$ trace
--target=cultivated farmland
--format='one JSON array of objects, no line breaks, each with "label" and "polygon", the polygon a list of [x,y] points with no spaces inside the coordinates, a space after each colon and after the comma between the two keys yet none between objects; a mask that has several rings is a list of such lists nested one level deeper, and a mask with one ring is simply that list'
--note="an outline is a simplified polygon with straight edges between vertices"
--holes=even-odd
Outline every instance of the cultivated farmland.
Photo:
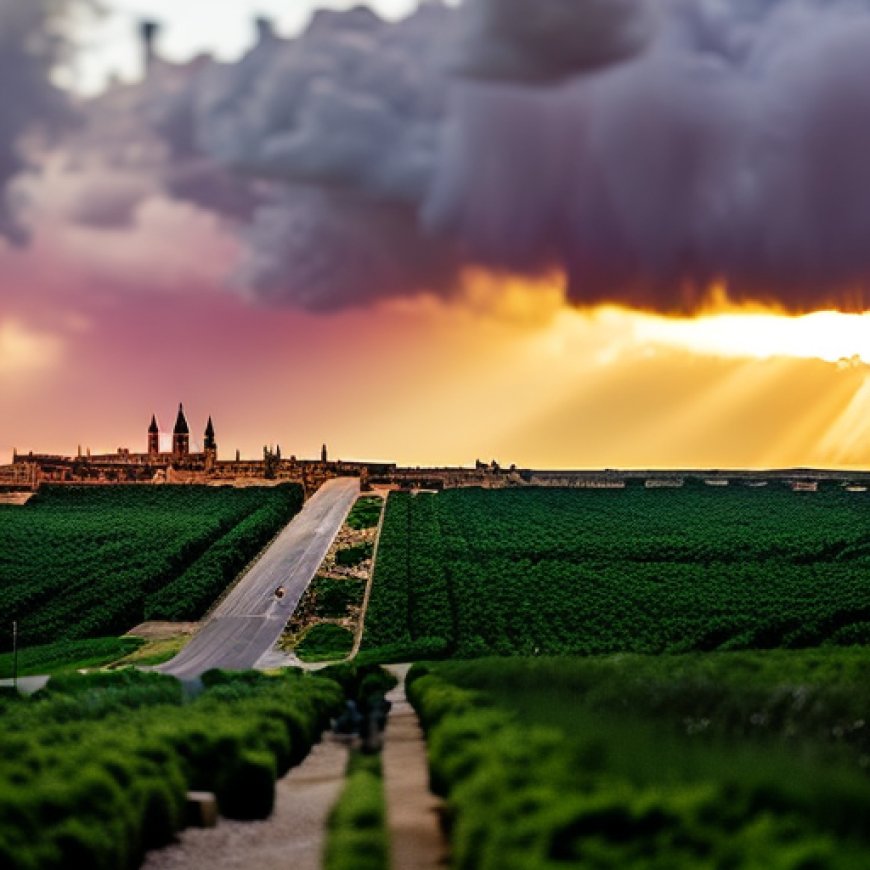
[{"label": "cultivated farmland", "polygon": [[271,488],[137,487],[44,488],[25,507],[0,506],[0,650],[11,646],[9,627],[14,618],[20,622],[20,642],[25,646],[123,633],[144,619],[190,620],[199,618],[232,579],[302,506],[302,488],[290,485]]},{"label": "cultivated farmland", "polygon": [[444,663],[411,671],[409,694],[427,731],[432,786],[445,799],[453,867],[464,870],[573,867],[617,868],[743,868],[852,870],[870,864],[870,838],[865,821],[870,810],[870,783],[867,778],[867,670],[863,650],[813,650],[648,657],[623,655],[607,658],[481,660]]},{"label": "cultivated farmland", "polygon": [[870,643],[870,495],[832,487],[800,494],[779,483],[762,489],[735,486],[726,490],[695,484],[678,489],[572,490],[452,490],[437,494],[394,493],[389,498],[366,628],[365,647],[405,656],[513,654],[607,653],[622,651],[649,653]]},{"label": "cultivated farmland", "polygon": [[288,671],[269,677],[253,672],[230,674],[212,670],[203,677],[205,690],[194,701],[185,700],[180,683],[172,677],[128,670],[119,673],[53,678],[46,689],[30,700],[0,694],[0,713],[3,723],[0,745],[0,866],[29,870],[60,870],[64,868],[107,868],[127,870],[138,867],[146,850],[167,844],[184,824],[185,794],[189,789],[214,791],[222,816],[240,819],[263,819],[272,812],[276,779],[302,760],[341,704],[342,692],[337,682]]}]

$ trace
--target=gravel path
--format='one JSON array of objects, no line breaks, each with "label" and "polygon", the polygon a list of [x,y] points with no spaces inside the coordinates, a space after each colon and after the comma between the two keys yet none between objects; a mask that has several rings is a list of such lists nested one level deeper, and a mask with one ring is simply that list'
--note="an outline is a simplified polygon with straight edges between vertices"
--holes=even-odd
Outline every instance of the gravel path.
[{"label": "gravel path", "polygon": [[326,820],[343,786],[347,759],[347,748],[327,737],[315,747],[304,761],[277,784],[275,812],[268,820],[260,822],[239,822],[221,819],[217,827],[212,829],[188,829],[182,832],[177,843],[148,854],[142,870],[277,870],[321,870]]},{"label": "gravel path", "polygon": [[425,740],[416,715],[405,695],[404,677],[408,670],[406,666],[387,666],[400,680],[399,685],[386,696],[392,702],[383,751],[383,770],[390,842],[392,870],[433,870],[447,866],[447,848],[440,829],[438,813],[439,801],[430,791]]}]

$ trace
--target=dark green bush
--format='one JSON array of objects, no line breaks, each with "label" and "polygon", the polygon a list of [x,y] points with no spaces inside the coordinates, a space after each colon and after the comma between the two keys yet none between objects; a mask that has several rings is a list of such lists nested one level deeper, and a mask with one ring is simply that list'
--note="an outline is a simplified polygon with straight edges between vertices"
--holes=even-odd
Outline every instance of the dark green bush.
[{"label": "dark green bush", "polygon": [[319,671],[318,676],[335,681],[341,686],[344,696],[360,704],[364,702],[366,698],[372,695],[384,695],[396,686],[398,681],[394,676],[378,665],[361,663],[355,658],[351,661],[329,666]]},{"label": "dark green bush", "polygon": [[386,815],[380,756],[354,753],[349,758],[347,778],[341,796],[331,812],[328,822],[324,865],[327,870],[386,870],[389,866],[389,853],[386,826]]},{"label": "dark green bush", "polygon": [[361,530],[376,527],[379,523],[383,505],[383,500],[378,496],[365,496],[358,499],[351,510],[346,521],[347,525],[356,530]]},{"label": "dark green bush", "polygon": [[[711,671],[706,655],[684,661],[650,658],[646,670],[640,656],[602,660],[484,660],[413,668],[406,688],[427,732],[432,786],[445,797],[453,866],[465,870],[508,868],[593,867],[603,868],[794,867],[848,869],[866,866],[870,856],[870,835],[862,821],[870,811],[870,786],[864,773],[848,769],[843,754],[826,750],[832,734],[809,729],[798,753],[791,729],[779,736],[784,746],[768,737],[729,737],[667,729],[668,722],[685,728],[681,713],[691,706],[690,673]],[[749,666],[758,665],[742,706],[748,719],[757,716],[761,687],[776,697],[775,674],[788,674],[784,654],[773,667],[759,653],[753,659],[719,655],[713,665],[731,706],[737,706]],[[791,678],[809,678],[833,697],[859,679],[857,670],[848,676],[856,655],[844,652],[838,661],[816,667],[805,655],[792,661]],[[664,687],[670,673],[675,685],[667,694],[677,709],[664,704],[651,714],[649,682],[654,673]],[[698,714],[716,698],[704,693],[695,701]],[[853,721],[865,703],[859,694],[848,709]],[[839,670],[840,686],[827,682]]]},{"label": "dark green bush", "polygon": [[308,629],[295,651],[302,661],[317,661],[339,659],[344,658],[352,649],[354,638],[353,634],[350,630],[331,623],[319,623]]},{"label": "dark green bush", "polygon": [[335,560],[338,565],[349,567],[353,567],[371,558],[374,546],[370,543],[363,543],[343,548],[337,551],[335,555]]},{"label": "dark green bush", "polygon": [[216,784],[218,802],[222,815],[231,818],[243,820],[264,819],[271,815],[274,805],[276,774],[276,766],[274,757],[266,752],[247,751],[240,754],[237,759],[224,768]]},{"label": "dark green bush", "polygon": [[351,606],[359,606],[362,602],[365,591],[365,583],[359,580],[349,579],[338,580],[326,577],[316,577],[312,584],[312,589],[315,601],[315,612],[317,616],[327,618],[338,618],[346,616]]}]

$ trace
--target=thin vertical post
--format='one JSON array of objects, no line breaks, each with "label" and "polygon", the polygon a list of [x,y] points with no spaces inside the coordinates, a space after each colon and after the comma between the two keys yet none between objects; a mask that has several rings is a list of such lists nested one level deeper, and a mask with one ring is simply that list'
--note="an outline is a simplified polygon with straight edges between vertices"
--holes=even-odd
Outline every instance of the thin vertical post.
[{"label": "thin vertical post", "polygon": [[13,686],[17,691],[18,681],[18,621],[14,619],[13,624]]}]

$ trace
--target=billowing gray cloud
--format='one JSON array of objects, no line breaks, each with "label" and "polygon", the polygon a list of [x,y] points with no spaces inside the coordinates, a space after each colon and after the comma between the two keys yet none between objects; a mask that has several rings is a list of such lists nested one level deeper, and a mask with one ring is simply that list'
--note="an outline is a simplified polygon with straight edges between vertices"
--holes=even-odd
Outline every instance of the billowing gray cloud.
[{"label": "billowing gray cloud", "polygon": [[[261,201],[252,205],[253,218],[240,228],[249,252],[235,279],[260,299],[326,309],[418,292],[451,293],[457,286],[463,240],[427,230],[420,216],[441,167],[451,88],[463,88],[451,71],[476,40],[494,47],[496,40],[510,40],[515,59],[523,50],[520,32],[502,33],[505,18],[492,14],[493,4],[482,4],[467,38],[468,21],[451,7],[431,1],[400,22],[385,22],[368,9],[317,12],[306,32],[296,40],[282,40],[268,32],[238,64],[211,64],[189,75],[182,86],[165,87],[157,70],[145,87],[152,126],[166,144],[177,175],[199,154],[233,178],[256,180]],[[557,62],[560,73],[587,69],[623,56],[639,37],[631,25],[628,0],[617,0],[618,12],[605,14],[603,2],[585,4],[596,23],[584,39],[564,40]],[[540,78],[541,45],[553,27],[553,4],[528,5],[535,27],[525,45]],[[206,181],[197,202],[226,214],[232,213],[203,162]],[[488,53],[494,64],[492,75],[504,75],[503,56],[494,50]]]},{"label": "billowing gray cloud", "polygon": [[16,197],[8,185],[29,165],[23,147],[23,138],[30,134],[55,132],[71,118],[70,108],[64,94],[50,80],[51,71],[62,58],[66,47],[55,24],[67,5],[73,5],[55,0],[0,0],[0,75],[4,96],[0,103],[0,235],[14,242],[23,241],[26,234],[18,219]]},{"label": "billowing gray cloud", "polygon": [[236,64],[209,64],[184,72],[176,68],[157,69],[137,93],[151,132],[166,150],[161,187],[235,221],[248,252],[233,282],[268,304],[287,303],[320,310],[363,304],[385,297],[425,291],[446,293],[454,286],[458,257],[454,240],[431,237],[422,228],[417,215],[435,172],[446,110],[448,80],[444,72],[454,12],[439,3],[431,3],[400,23],[387,23],[368,9],[318,12],[301,38],[286,41],[265,30],[256,46]]},{"label": "billowing gray cloud", "polygon": [[313,311],[332,311],[343,307],[369,304],[380,299],[430,292],[449,294],[454,288],[460,260],[452,244],[421,232],[414,210],[403,203],[383,201],[374,202],[340,189],[325,190],[311,187],[289,189],[256,210],[253,221],[242,232],[248,244],[248,252],[234,279],[237,285],[269,305],[293,304]]},{"label": "billowing gray cloud", "polygon": [[635,56],[650,39],[654,22],[652,4],[646,0],[535,0],[467,0],[461,12],[465,19],[461,30],[455,70],[465,76],[491,80],[542,82],[569,77]]},{"label": "billowing gray cloud", "polygon": [[281,181],[351,188],[374,197],[417,202],[425,194],[434,164],[445,107],[446,84],[439,37],[446,33],[452,16],[447,8],[433,3],[397,24],[386,23],[364,8],[345,12],[321,12],[315,16],[307,32],[297,40],[265,39],[237,65],[217,67],[196,81],[187,122],[193,125],[195,146],[238,172]]},{"label": "billowing gray cloud", "polygon": [[463,239],[472,258],[520,269],[560,266],[570,274],[570,295],[579,302],[611,300],[668,310],[691,308],[702,300],[713,281],[724,281],[735,298],[768,298],[799,309],[835,302],[845,306],[865,307],[870,271],[870,101],[870,4],[856,0],[740,0],[726,4],[705,0],[669,0],[661,5],[656,37],[645,52],[621,64],[544,89],[470,85],[456,92],[451,130],[424,211],[429,226]]},{"label": "billowing gray cloud", "polygon": [[570,297],[579,303],[612,301],[664,310],[687,310],[701,303],[714,282],[725,282],[732,297],[772,300],[797,310],[829,305],[865,307],[870,264],[870,0],[470,0],[459,10],[431,1],[403,21],[387,23],[365,8],[319,13],[299,38],[281,39],[263,27],[258,44],[237,63],[156,64],[145,83],[112,91],[87,108],[88,122],[75,149],[148,184],[128,183],[130,197],[104,198],[77,213],[102,219],[118,206],[135,215],[130,196],[167,193],[216,212],[236,229],[248,252],[234,280],[257,300],[326,310],[419,291],[450,295],[464,264],[523,272],[560,269],[568,275]]}]

